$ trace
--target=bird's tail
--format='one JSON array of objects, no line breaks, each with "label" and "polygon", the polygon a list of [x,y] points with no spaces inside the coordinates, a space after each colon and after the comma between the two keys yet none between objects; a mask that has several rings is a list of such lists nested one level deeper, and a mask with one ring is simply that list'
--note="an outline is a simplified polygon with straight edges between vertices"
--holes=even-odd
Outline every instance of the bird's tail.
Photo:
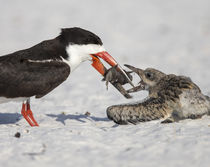
[{"label": "bird's tail", "polygon": [[207,99],[210,103],[210,97],[208,96],[206,96]]},{"label": "bird's tail", "polygon": [[209,103],[208,110],[208,115],[210,115],[210,97],[209,96],[205,96]]}]

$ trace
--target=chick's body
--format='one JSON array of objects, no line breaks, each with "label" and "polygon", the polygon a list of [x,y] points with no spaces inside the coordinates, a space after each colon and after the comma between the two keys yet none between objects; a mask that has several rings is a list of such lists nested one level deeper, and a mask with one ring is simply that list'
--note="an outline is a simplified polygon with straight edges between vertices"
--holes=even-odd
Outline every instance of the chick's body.
[{"label": "chick's body", "polygon": [[132,104],[115,105],[107,108],[107,113],[108,117],[117,123],[122,124],[126,124],[129,122],[134,124],[140,122],[149,121],[159,119],[164,119],[161,123],[167,123],[189,118],[194,119],[199,118],[205,114],[210,114],[210,98],[202,94],[198,86],[192,82],[190,78],[183,76],[177,76],[173,74],[167,75],[155,69],[148,68],[150,69],[142,70],[131,66],[127,66],[132,70],[140,76],[145,87],[149,92],[149,97],[145,101]]}]

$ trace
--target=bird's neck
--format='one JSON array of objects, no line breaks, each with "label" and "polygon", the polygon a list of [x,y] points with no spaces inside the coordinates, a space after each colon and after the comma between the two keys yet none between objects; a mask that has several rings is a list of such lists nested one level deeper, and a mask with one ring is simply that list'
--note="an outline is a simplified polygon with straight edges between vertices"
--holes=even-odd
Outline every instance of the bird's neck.
[{"label": "bird's neck", "polygon": [[70,45],[66,47],[66,51],[68,55],[67,61],[71,69],[71,71],[73,71],[83,62],[87,60],[91,60],[91,59],[90,55],[86,54],[79,49],[78,46],[74,45],[72,45],[74,46]]},{"label": "bird's neck", "polygon": [[66,47],[66,52],[68,56],[68,58],[67,60],[69,65],[71,69],[71,71],[75,70],[81,63],[87,60],[92,60],[91,54],[95,54],[100,52],[105,51],[104,47],[100,45],[92,44],[81,45],[77,44],[71,44]]}]

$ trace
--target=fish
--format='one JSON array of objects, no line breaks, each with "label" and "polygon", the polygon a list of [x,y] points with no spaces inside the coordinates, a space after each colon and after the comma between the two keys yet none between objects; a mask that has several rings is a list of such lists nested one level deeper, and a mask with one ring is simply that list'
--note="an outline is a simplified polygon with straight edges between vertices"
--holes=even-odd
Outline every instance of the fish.
[{"label": "fish", "polygon": [[[127,92],[123,86],[124,85],[128,83],[128,81],[124,74],[120,71],[118,70],[117,66],[114,66],[110,68],[105,70],[105,73],[103,78],[102,81],[105,81],[106,87],[108,91],[108,86],[110,82],[124,97],[128,99],[129,99],[133,97],[128,93],[130,92]],[[132,80],[133,78],[131,74],[133,72],[129,71],[124,70],[124,71],[127,75],[132,82]]]}]

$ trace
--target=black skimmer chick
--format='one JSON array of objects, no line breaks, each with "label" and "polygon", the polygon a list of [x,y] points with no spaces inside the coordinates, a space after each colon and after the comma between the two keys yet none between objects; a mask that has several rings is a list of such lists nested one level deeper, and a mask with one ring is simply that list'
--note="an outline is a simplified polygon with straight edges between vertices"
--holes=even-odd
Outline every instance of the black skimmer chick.
[{"label": "black skimmer chick", "polygon": [[138,74],[141,79],[140,85],[136,87],[129,90],[128,93],[134,92],[146,89],[149,93],[149,97],[143,101],[132,104],[127,104],[117,105],[111,106],[107,108],[107,114],[110,119],[119,124],[126,124],[130,122],[135,124],[139,122],[149,121],[163,118],[162,123],[169,123],[189,118],[194,119],[199,118],[205,114],[210,115],[210,98],[204,95],[196,84],[192,82],[190,78],[183,76],[177,76],[173,74],[168,75],[162,72],[152,68],[149,68],[145,70],[140,69],[129,65],[125,65],[134,72]]},{"label": "black skimmer chick", "polygon": [[107,62],[110,66],[117,66],[117,68],[127,79],[130,84],[132,84],[129,78],[116,61],[109,54],[104,48],[101,40],[98,36],[91,32],[77,27],[73,28],[68,28],[62,29],[60,35],[53,39],[44,41],[28,49],[22,50],[0,57],[0,101],[1,103],[13,100],[23,101],[21,113],[28,123],[32,126],[38,126],[38,124],[34,118],[30,106],[30,97],[35,96],[35,98],[40,98],[44,96],[54,89],[59,85],[66,80],[70,73],[82,62],[88,60],[92,60],[92,65],[97,71],[103,75],[105,74],[105,68],[99,58],[101,58]]}]

